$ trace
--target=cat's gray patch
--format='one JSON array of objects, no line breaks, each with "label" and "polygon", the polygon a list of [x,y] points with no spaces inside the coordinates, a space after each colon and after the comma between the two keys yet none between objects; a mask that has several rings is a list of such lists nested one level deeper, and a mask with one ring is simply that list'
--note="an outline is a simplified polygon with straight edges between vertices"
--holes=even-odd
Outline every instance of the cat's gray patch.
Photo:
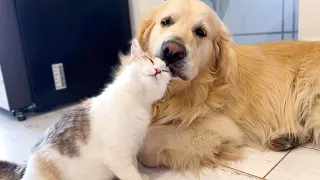
[{"label": "cat's gray patch", "polygon": [[21,166],[17,164],[9,162],[4,161],[0,161],[0,180],[18,180],[22,179],[23,176],[26,168],[25,166]]},{"label": "cat's gray patch", "polygon": [[42,137],[38,143],[33,147],[32,152],[34,152],[39,149],[44,145],[50,145],[58,150],[62,155],[66,155],[70,157],[75,157],[79,156],[79,143],[87,144],[90,134],[90,121],[89,117],[90,103],[87,103],[66,114],[59,120],[52,125],[46,132]]}]

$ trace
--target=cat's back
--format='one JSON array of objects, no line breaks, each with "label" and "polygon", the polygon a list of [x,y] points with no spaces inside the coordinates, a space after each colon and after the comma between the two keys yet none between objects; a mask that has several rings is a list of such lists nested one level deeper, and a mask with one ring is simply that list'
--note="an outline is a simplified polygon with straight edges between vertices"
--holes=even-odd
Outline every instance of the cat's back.
[{"label": "cat's back", "polygon": [[32,150],[32,154],[29,159],[26,171],[25,179],[34,179],[39,176],[47,177],[49,175],[58,179],[83,180],[94,177],[98,180],[101,180],[113,175],[109,172],[108,172],[103,164],[101,159],[98,159],[101,153],[97,149],[92,137],[92,125],[90,113],[92,104],[91,101],[87,101],[75,109],[67,113],[50,127],[44,134],[38,143],[34,147]]},{"label": "cat's back", "polygon": [[75,109],[67,113],[61,118],[52,125],[43,135],[37,144],[33,147],[32,151],[33,153],[45,146],[48,146],[58,151],[61,155],[65,155],[70,157],[74,157],[79,156],[81,144],[87,144],[89,140],[91,133],[90,112],[91,102],[85,102]]}]

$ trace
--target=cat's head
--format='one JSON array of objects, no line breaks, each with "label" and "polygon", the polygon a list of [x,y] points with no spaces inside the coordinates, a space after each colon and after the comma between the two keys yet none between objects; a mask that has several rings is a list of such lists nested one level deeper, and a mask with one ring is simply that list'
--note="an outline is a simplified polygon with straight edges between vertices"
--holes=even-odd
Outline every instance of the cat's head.
[{"label": "cat's head", "polygon": [[159,58],[158,58],[147,52],[143,52],[143,51],[139,44],[137,40],[132,40],[131,51],[130,60],[129,64],[132,64],[136,75],[137,75],[139,82],[143,84],[145,87],[148,93],[152,94],[153,95],[155,100],[159,99],[163,97],[169,83],[171,79],[171,74],[169,69],[164,61]]}]

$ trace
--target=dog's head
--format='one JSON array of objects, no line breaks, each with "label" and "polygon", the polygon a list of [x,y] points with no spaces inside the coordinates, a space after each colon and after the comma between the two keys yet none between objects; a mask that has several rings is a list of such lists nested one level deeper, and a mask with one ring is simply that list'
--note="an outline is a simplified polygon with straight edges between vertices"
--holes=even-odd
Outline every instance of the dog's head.
[{"label": "dog's head", "polygon": [[[199,0],[168,0],[152,10],[145,15],[141,22],[140,29],[137,38],[142,46],[142,48],[154,54],[165,61],[170,68],[174,76],[178,76],[184,80],[193,80],[200,72],[207,71],[215,72],[219,70],[220,72],[228,70],[221,68],[222,64],[227,62],[229,58],[229,51],[232,41],[229,33],[214,11],[204,3]],[[225,68],[229,65],[225,64]]]}]

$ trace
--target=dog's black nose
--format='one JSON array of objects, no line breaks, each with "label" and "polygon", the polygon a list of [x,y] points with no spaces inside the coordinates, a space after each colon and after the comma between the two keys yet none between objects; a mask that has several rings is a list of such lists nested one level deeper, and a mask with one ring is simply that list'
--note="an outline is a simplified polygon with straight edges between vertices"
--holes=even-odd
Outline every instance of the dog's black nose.
[{"label": "dog's black nose", "polygon": [[162,55],[161,59],[162,59],[168,63],[170,64],[183,59],[186,57],[186,49],[184,45],[178,41],[174,40],[170,40],[168,41],[163,43],[162,46]]}]

